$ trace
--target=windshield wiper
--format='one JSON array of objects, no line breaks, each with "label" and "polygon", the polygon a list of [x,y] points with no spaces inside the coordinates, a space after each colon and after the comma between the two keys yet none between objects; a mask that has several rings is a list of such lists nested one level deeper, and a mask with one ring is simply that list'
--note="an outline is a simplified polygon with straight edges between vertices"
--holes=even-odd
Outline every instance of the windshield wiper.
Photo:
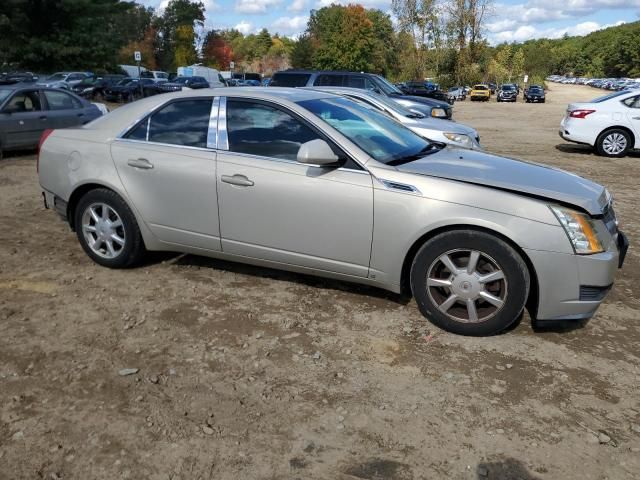
[{"label": "windshield wiper", "polygon": [[421,150],[419,152],[396,159],[386,163],[387,165],[394,166],[402,165],[413,161],[418,160],[426,156],[437,152],[444,148],[444,144],[435,142],[431,143]]},{"label": "windshield wiper", "polygon": [[420,119],[425,118],[425,115],[417,113],[410,113],[406,115],[406,117],[414,119]]}]

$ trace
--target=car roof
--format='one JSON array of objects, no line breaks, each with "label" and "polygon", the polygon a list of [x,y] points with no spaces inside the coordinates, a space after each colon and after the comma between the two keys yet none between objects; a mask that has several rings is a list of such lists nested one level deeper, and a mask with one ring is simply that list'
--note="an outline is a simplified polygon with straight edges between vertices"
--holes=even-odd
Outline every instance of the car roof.
[{"label": "car roof", "polygon": [[335,95],[325,92],[297,88],[281,87],[275,88],[253,87],[219,87],[193,90],[187,90],[148,97],[125,105],[114,110],[108,114],[88,124],[85,128],[98,128],[105,131],[110,135],[116,136],[129,128],[155,109],[174,99],[219,96],[227,96],[253,98],[261,100],[269,100],[277,102],[297,102],[322,98],[335,98]]},{"label": "car roof", "polygon": [[373,73],[359,72],[344,70],[318,70],[296,69],[290,69],[288,70],[279,71],[274,73],[274,76],[278,74],[349,74],[354,75],[375,76],[379,76]]}]

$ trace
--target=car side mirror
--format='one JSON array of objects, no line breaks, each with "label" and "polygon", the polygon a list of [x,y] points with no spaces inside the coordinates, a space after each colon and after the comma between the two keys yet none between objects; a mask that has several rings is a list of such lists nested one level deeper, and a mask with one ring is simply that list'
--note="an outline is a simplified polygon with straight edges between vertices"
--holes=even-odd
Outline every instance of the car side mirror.
[{"label": "car side mirror", "polygon": [[339,166],[339,157],[335,155],[328,143],[321,139],[315,139],[302,144],[297,154],[297,161],[300,163],[311,166]]}]

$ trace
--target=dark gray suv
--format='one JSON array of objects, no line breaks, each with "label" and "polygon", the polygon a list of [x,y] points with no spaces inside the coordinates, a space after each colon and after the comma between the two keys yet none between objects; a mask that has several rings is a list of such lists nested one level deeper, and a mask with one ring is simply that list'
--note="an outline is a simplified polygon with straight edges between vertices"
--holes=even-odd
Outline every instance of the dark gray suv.
[{"label": "dark gray suv", "polygon": [[406,95],[399,89],[380,75],[367,73],[340,71],[330,71],[292,70],[281,71],[274,74],[268,86],[273,87],[303,87],[307,86],[344,87],[366,89],[391,98],[402,104],[403,100],[408,102],[417,103],[431,107],[433,117],[451,119],[453,111],[452,107],[448,103],[430,98]]},{"label": "dark gray suv", "polygon": [[43,132],[48,129],[53,129],[83,125],[102,115],[102,113],[97,106],[65,90],[41,87],[34,84],[0,85],[0,159],[3,151],[36,148]]}]

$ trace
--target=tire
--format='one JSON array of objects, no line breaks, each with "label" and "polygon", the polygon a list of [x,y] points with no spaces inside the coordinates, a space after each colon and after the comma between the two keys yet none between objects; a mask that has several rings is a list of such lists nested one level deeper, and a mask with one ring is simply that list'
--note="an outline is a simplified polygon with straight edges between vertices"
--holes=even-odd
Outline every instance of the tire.
[{"label": "tire", "polygon": [[628,132],[621,129],[614,128],[605,131],[600,134],[596,142],[596,147],[598,154],[605,157],[616,158],[624,157],[630,148],[631,138]]},{"label": "tire", "polygon": [[[77,237],[86,254],[94,261],[103,266],[111,268],[127,268],[133,266],[141,261],[146,252],[138,224],[133,213],[124,200],[116,193],[107,189],[96,189],[88,192],[79,200],[74,213],[74,217]],[[97,246],[95,244],[101,231],[102,238]],[[111,223],[117,223],[118,218],[121,224],[112,227]],[[116,241],[112,234],[116,234],[120,241]],[[94,240],[93,245],[88,242]],[[94,212],[92,217],[90,209]],[[102,222],[107,218],[107,223]]]},{"label": "tire", "polygon": [[[522,258],[509,244],[492,234],[471,230],[456,230],[442,233],[429,240],[419,249],[412,263],[410,275],[411,290],[421,313],[431,322],[444,330],[461,335],[478,336],[494,335],[508,328],[519,319],[524,309],[529,292],[530,279],[528,270]],[[470,275],[466,269],[472,255],[471,251],[479,254],[476,266]],[[490,273],[497,279],[481,282],[480,278]],[[447,263],[456,270],[455,276],[448,267]],[[442,261],[446,256],[451,262]]]}]

